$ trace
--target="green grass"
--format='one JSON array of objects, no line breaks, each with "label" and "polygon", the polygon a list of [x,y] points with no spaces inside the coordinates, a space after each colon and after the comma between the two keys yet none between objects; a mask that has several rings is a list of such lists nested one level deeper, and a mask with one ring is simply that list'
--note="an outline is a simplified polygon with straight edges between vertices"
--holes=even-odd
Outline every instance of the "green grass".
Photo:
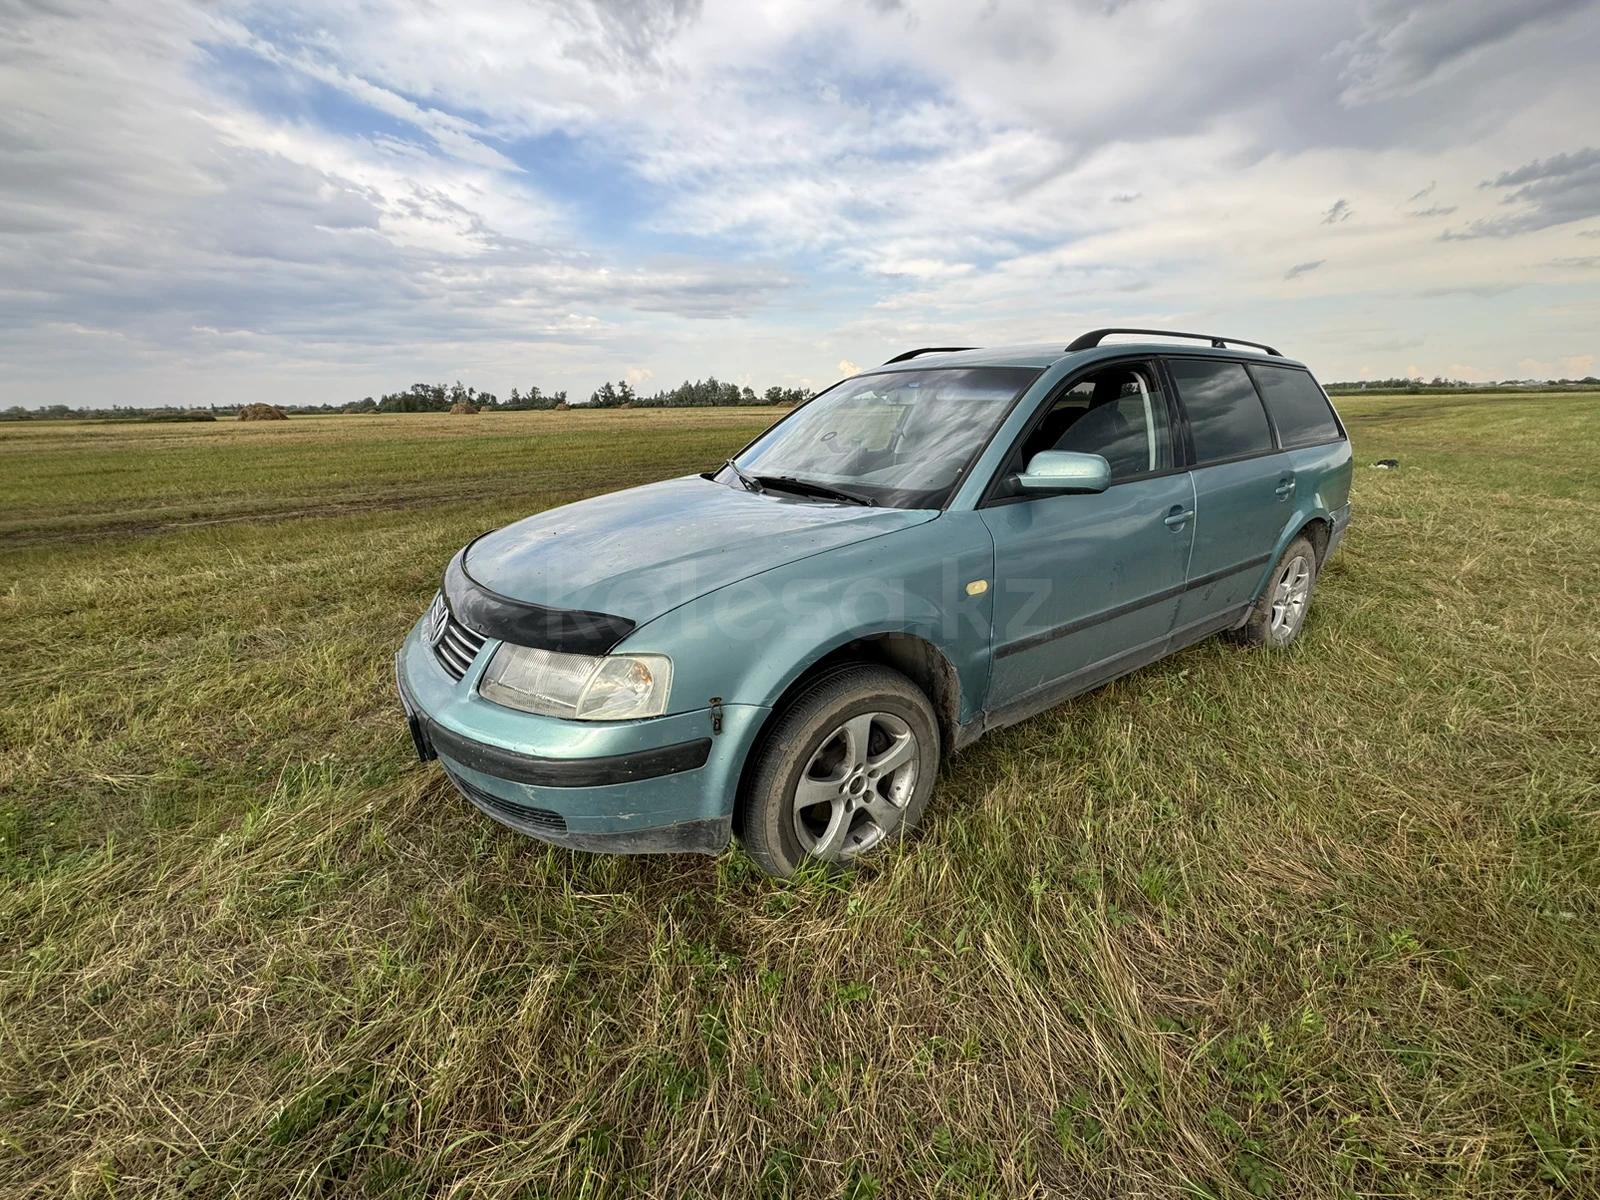
[{"label": "green grass", "polygon": [[583,495],[713,464],[772,418],[769,410],[299,419],[284,424],[0,428],[0,1193],[9,1196],[1104,1196],[1595,1195],[1600,1154],[1600,634],[1600,395],[1343,399],[1358,452],[1355,524],[1295,648],[1265,655],[1211,642],[976,745],[945,772],[922,837],[848,879],[766,880],[744,859],[582,857],[514,836],[479,818],[409,752],[391,692],[390,655],[454,548],[485,527]]}]

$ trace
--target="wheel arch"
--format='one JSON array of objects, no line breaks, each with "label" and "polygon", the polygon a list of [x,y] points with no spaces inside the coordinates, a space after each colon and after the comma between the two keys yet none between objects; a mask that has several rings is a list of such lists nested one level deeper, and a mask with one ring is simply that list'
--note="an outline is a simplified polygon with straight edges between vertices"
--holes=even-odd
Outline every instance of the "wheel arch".
[{"label": "wheel arch", "polygon": [[940,762],[945,761],[954,750],[960,725],[961,681],[955,666],[938,646],[918,634],[901,631],[887,631],[856,635],[830,648],[822,648],[786,682],[751,742],[741,769],[733,810],[734,828],[738,827],[754,766],[765,746],[770,729],[794,698],[821,678],[842,667],[862,663],[877,663],[899,671],[924,693],[934,711],[940,734]]},{"label": "wheel arch", "polygon": [[[1307,517],[1300,517],[1286,525],[1277,545],[1273,549],[1250,601],[1251,607],[1256,604],[1272,582],[1274,570],[1290,545],[1298,538],[1304,536],[1311,542],[1319,572],[1325,559],[1331,540],[1333,525],[1330,517],[1320,510]],[[1248,614],[1240,619],[1241,626],[1248,618]]]},{"label": "wheel arch", "polygon": [[1285,544],[1301,536],[1305,536],[1311,543],[1316,556],[1316,561],[1319,569],[1324,562],[1331,539],[1333,526],[1331,521],[1327,516],[1315,516],[1304,522]]}]

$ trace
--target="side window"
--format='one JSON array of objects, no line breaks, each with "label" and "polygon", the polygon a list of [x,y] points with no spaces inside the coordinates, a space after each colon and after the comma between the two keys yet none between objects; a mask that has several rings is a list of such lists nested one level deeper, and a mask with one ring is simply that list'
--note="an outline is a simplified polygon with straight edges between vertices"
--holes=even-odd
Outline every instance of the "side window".
[{"label": "side window", "polygon": [[1250,369],[1278,431],[1281,444],[1286,448],[1315,445],[1339,439],[1340,432],[1336,419],[1321,389],[1306,371],[1285,367],[1252,365]]},{"label": "side window", "polygon": [[1173,358],[1169,362],[1179,396],[1188,419],[1198,465],[1272,450],[1274,445],[1265,410],[1243,364],[1210,360]]},{"label": "side window", "polygon": [[1041,451],[1055,450],[1097,454],[1107,459],[1114,482],[1172,467],[1171,434],[1165,398],[1156,383],[1157,376],[1145,365],[1118,364],[1080,380],[1052,401],[1043,417],[1014,453],[1004,472],[1007,476],[1023,471],[1033,456]]}]

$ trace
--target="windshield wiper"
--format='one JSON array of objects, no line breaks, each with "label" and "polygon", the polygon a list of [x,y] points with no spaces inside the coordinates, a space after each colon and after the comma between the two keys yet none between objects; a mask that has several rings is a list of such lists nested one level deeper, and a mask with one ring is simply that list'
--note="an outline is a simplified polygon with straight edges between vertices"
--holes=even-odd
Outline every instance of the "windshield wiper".
[{"label": "windshield wiper", "polygon": [[728,458],[724,464],[724,468],[731,469],[745,489],[759,494],[763,489],[759,482],[745,473],[736,463],[733,458]]},{"label": "windshield wiper", "polygon": [[784,490],[803,495],[807,495],[870,507],[877,507],[876,500],[833,487],[829,485],[788,476],[776,476],[760,475],[755,477],[755,482],[765,489]]}]

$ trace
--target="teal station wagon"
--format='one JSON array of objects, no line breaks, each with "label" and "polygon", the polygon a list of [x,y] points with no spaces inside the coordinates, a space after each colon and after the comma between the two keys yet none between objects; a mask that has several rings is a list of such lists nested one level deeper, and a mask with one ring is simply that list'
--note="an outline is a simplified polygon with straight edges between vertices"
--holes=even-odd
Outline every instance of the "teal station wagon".
[{"label": "teal station wagon", "polygon": [[[1301,631],[1318,574],[1348,527],[1352,453],[1343,425],[1307,368],[1258,343],[1156,330],[1101,329],[1061,346],[918,349],[835,385],[785,416],[717,470],[584,500],[481,535],[452,558],[439,593],[396,655],[399,690],[419,756],[438,760],[457,789],[488,816],[532,836],[586,850],[719,852],[735,833],[764,870],[788,875],[809,858],[845,864],[905,835],[925,812],[943,758],[990,730],[1018,721],[1217,632],[1250,646],[1284,646]],[[1167,341],[1103,344],[1109,334],[1199,340],[1194,349]]]}]

